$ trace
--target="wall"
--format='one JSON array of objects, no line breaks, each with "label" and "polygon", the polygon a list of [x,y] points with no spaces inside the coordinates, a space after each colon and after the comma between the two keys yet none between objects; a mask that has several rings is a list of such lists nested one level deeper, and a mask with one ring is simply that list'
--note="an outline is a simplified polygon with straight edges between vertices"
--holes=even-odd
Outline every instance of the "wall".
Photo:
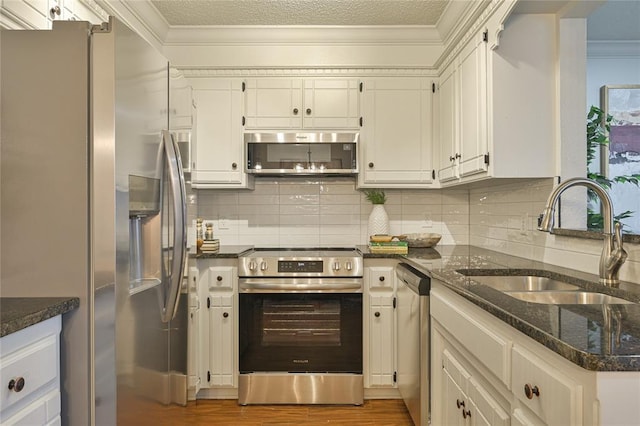
[{"label": "wall", "polygon": [[[469,190],[469,234],[470,244],[479,246],[521,257],[528,258],[587,272],[597,274],[600,255],[602,250],[602,241],[552,235],[537,230],[537,218],[542,211],[553,186],[553,179],[540,179],[507,183],[489,182]],[[624,244],[629,256],[620,271],[620,279],[640,284],[640,244]],[[525,225],[522,227],[523,217]]]},{"label": "wall", "polygon": [[[256,179],[255,191],[211,190],[196,190],[191,192],[189,214],[192,221],[198,216],[206,220],[213,220],[216,237],[224,244],[247,244],[259,247],[328,246],[352,246],[368,242],[367,222],[372,206],[363,193],[355,189],[355,178],[331,178],[316,180],[293,178]],[[395,235],[418,232],[434,232],[442,235],[441,244],[468,244],[468,191],[464,189],[444,189],[440,190],[385,190],[388,200],[385,207],[390,219],[390,232]]]}]

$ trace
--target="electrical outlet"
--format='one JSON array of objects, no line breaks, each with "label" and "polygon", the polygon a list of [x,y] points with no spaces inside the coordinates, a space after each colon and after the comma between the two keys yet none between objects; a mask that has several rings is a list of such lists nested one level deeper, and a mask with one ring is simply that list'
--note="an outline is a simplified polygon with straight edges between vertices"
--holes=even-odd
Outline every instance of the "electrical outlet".
[{"label": "electrical outlet", "polygon": [[525,214],[521,216],[520,225],[520,233],[524,235],[526,235],[527,229],[527,224],[529,220],[529,218],[528,214]]},{"label": "electrical outlet", "polygon": [[229,228],[229,220],[227,219],[219,219],[218,224],[218,228],[221,230],[228,230]]},{"label": "electrical outlet", "polygon": [[427,219],[423,222],[422,227],[423,228],[432,228],[433,226],[433,221],[429,219]]}]

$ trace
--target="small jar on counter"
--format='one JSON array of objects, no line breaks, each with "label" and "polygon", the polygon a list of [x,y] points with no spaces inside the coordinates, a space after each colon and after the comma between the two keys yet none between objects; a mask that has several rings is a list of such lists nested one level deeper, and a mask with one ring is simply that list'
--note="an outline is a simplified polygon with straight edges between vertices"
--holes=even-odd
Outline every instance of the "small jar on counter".
[{"label": "small jar on counter", "polygon": [[206,223],[206,228],[204,238],[206,240],[212,240],[214,239],[213,228],[213,224],[211,223]]}]

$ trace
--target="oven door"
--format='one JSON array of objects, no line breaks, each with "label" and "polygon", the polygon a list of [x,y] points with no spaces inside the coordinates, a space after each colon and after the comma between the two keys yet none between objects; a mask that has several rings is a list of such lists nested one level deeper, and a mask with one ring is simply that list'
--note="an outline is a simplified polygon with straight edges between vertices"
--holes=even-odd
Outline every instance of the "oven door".
[{"label": "oven door", "polygon": [[362,293],[287,293],[239,293],[239,373],[272,372],[299,373],[349,373],[362,374]]}]

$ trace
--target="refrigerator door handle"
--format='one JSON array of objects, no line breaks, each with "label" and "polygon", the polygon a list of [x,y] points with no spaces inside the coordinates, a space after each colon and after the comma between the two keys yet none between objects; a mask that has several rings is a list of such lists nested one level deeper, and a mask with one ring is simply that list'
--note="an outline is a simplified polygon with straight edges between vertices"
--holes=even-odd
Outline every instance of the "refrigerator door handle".
[{"label": "refrigerator door handle", "polygon": [[168,166],[168,173],[169,183],[171,187],[174,223],[173,230],[173,253],[169,275],[170,284],[162,314],[162,321],[167,322],[173,319],[177,311],[186,255],[186,194],[182,164],[178,147],[172,134],[166,130],[162,130],[162,136],[164,149]]}]

